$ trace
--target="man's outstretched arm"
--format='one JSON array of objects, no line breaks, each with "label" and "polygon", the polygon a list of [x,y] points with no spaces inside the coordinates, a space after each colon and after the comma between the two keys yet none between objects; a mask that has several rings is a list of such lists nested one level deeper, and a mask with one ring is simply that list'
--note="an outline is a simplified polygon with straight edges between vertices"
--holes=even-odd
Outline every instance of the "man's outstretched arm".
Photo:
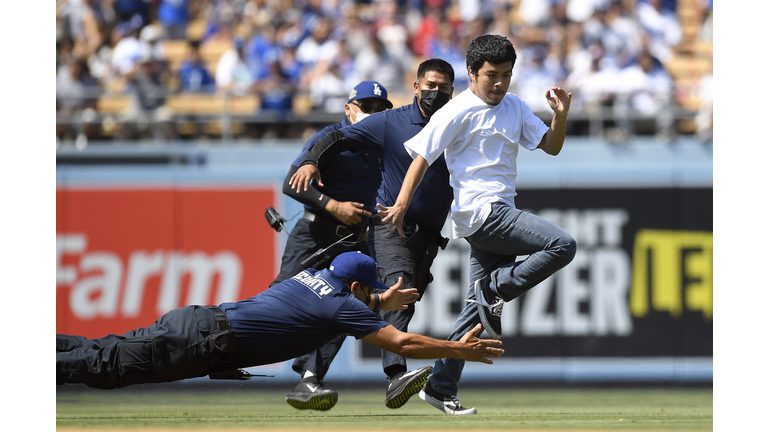
[{"label": "man's outstretched arm", "polygon": [[318,185],[323,186],[319,171],[317,168],[334,156],[344,151],[349,151],[380,150],[381,148],[378,144],[374,144],[347,139],[343,132],[339,130],[334,130],[325,135],[310,147],[305,154],[300,163],[300,168],[293,176],[290,180],[291,187],[297,190],[303,189],[307,190],[310,181],[314,179]]},{"label": "man's outstretched arm", "polygon": [[361,339],[380,348],[408,358],[421,359],[446,358],[454,358],[490,364],[494,362],[488,358],[499,358],[505,351],[498,347],[503,343],[498,340],[480,339],[476,336],[482,331],[482,325],[478,324],[475,328],[469,331],[458,341],[448,341],[435,339],[412,333],[403,333],[391,325],[382,328]]}]

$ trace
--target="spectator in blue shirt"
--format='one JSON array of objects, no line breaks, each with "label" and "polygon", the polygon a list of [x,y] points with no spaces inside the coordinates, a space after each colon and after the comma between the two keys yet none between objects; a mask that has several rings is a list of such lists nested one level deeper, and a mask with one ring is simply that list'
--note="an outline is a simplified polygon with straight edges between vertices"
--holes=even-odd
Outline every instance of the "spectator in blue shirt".
[{"label": "spectator in blue shirt", "polygon": [[293,107],[293,101],[300,81],[300,66],[293,60],[293,52],[290,47],[283,50],[271,50],[265,57],[265,67],[259,69],[251,90],[259,96],[260,104],[260,113],[269,116],[273,119],[266,129],[279,136],[285,135],[281,130],[293,128],[294,126],[289,120]]},{"label": "spectator in blue shirt", "polygon": [[189,46],[190,50],[188,56],[184,61],[179,72],[179,80],[181,84],[181,91],[191,93],[207,93],[215,90],[215,80],[207,69],[206,65],[202,59],[200,53],[200,41],[190,41]]},{"label": "spectator in blue shirt", "polygon": [[[417,295],[413,289],[400,289],[400,283],[390,288],[377,281],[377,267],[372,258],[356,251],[338,256],[326,270],[308,269],[292,278],[248,299],[216,306],[187,306],[171,311],[158,319],[154,324],[119,335],[112,334],[94,340],[81,336],[56,334],[56,385],[81,383],[93,388],[112,389],[138,384],[168,382],[209,375],[213,378],[222,376],[235,377],[248,374],[238,369],[284,361],[314,349],[343,332],[385,349],[392,350],[412,358],[431,358],[454,357],[491,364],[489,357],[501,357],[500,341],[481,340],[476,337],[483,328],[479,325],[458,341],[443,341],[401,332],[377,316],[371,309],[399,309],[416,300]],[[319,403],[332,406],[336,401],[329,396]],[[381,295],[373,293],[374,289],[385,290]]]},{"label": "spectator in blue shirt", "polygon": [[[449,63],[441,59],[430,59],[421,63],[417,71],[417,79],[413,85],[415,95],[412,104],[372,115],[364,121],[329,133],[309,150],[302,161],[302,167],[291,181],[293,188],[302,188],[312,179],[320,185],[324,183],[316,166],[340,151],[380,150],[382,160],[382,182],[377,192],[376,201],[378,205],[388,206],[395,202],[412,159],[402,144],[421,131],[434,113],[450,100],[453,91],[454,71]],[[407,287],[416,287],[422,296],[432,278],[430,268],[440,247],[444,248],[448,241],[440,235],[454,197],[445,160],[441,157],[427,171],[408,211],[405,224],[406,238],[401,238],[398,232],[378,223],[378,218],[373,218],[373,235],[369,237],[369,249],[379,264],[379,278],[383,281],[398,281],[401,277]],[[389,380],[384,404],[390,408],[399,408],[413,395],[419,391],[431,372],[431,366],[408,372],[405,357],[384,352],[382,356],[383,369]],[[382,317],[402,331],[407,328],[415,309],[410,305],[407,309],[391,313],[383,313]],[[329,355],[325,352],[317,361],[326,371],[338,350]],[[328,181],[327,171],[323,169],[323,177]]]},{"label": "spectator in blue shirt", "polygon": [[160,23],[165,31],[165,39],[174,40],[183,40],[187,38],[187,28],[189,21],[188,4],[188,0],[160,0],[157,10],[157,16]]}]

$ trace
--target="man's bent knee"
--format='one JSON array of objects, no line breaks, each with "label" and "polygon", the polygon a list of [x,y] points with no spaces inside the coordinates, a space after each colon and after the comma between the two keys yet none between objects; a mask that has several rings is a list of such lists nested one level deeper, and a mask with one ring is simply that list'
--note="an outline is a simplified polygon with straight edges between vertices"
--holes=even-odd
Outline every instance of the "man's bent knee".
[{"label": "man's bent knee", "polygon": [[572,236],[568,235],[563,237],[559,243],[558,248],[559,251],[558,254],[561,258],[562,267],[568,264],[574,259],[577,249],[577,242]]}]

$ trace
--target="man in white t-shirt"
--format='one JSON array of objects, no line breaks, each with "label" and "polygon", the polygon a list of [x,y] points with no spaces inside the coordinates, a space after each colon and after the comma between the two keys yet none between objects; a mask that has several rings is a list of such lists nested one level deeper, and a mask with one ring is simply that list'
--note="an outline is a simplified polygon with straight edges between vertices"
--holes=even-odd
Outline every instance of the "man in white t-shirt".
[{"label": "man in white t-shirt", "polygon": [[[473,283],[467,296],[467,301],[448,339],[455,340],[480,321],[492,338],[501,339],[501,313],[504,303],[518,297],[572,261],[576,251],[576,243],[572,236],[550,222],[515,207],[516,159],[519,147],[534,150],[539,148],[551,155],[558,155],[564,143],[566,119],[572,96],[554,84],[544,95],[554,113],[550,127],[546,126],[520,98],[508,92],[516,54],[511,42],[501,35],[485,35],[474,39],[467,50],[467,66],[472,86],[454,98],[434,114],[423,130],[403,144],[414,159],[406,174],[396,203],[390,207],[379,206],[383,221],[395,225],[402,236],[402,221],[414,192],[430,164],[444,153],[454,194],[451,211],[454,238],[465,238],[470,245],[470,279]],[[476,414],[476,408],[463,408],[456,397],[464,362],[451,359],[439,359],[429,380],[420,394],[421,398],[448,414]],[[526,256],[524,260],[516,261],[517,256]]]}]

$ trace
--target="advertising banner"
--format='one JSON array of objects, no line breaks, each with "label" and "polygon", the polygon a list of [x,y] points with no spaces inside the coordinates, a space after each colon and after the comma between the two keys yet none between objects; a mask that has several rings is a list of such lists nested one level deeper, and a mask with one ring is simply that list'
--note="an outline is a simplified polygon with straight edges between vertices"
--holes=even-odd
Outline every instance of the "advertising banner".
[{"label": "advertising banner", "polygon": [[[518,207],[543,217],[559,226],[574,236],[578,244],[577,255],[569,265],[522,296],[505,305],[502,315],[503,338],[506,358],[553,357],[713,357],[713,193],[711,188],[563,189],[521,190],[516,203]],[[439,338],[447,337],[464,303],[469,285],[469,245],[464,239],[450,240],[446,250],[440,251],[432,268],[434,280],[417,306],[409,330]],[[380,350],[362,343],[364,358],[380,358]]]},{"label": "advertising banner", "polygon": [[275,233],[263,220],[264,209],[275,204],[275,193],[272,187],[196,187],[188,186],[166,187],[65,187],[57,187],[56,244],[57,257],[56,270],[56,332],[91,337],[100,337],[110,333],[121,334],[132,329],[149,325],[167,311],[189,304],[218,304],[250,297],[266,289],[275,276],[276,259]]}]

